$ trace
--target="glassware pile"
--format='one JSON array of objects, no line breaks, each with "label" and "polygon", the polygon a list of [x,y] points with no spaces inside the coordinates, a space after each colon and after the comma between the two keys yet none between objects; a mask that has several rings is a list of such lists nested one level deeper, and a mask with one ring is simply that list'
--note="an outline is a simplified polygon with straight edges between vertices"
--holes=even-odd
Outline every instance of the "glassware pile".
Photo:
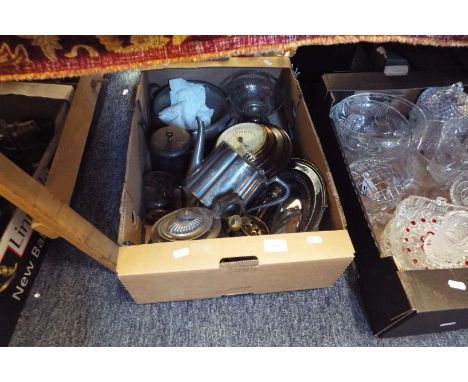
[{"label": "glassware pile", "polygon": [[382,256],[393,256],[401,269],[436,269],[468,267],[468,95],[464,91],[461,82],[450,86],[427,89],[420,94],[415,104],[403,98],[380,93],[359,93],[346,98],[332,107],[330,117],[337,131],[356,189],[360,196],[363,207],[381,250]]}]

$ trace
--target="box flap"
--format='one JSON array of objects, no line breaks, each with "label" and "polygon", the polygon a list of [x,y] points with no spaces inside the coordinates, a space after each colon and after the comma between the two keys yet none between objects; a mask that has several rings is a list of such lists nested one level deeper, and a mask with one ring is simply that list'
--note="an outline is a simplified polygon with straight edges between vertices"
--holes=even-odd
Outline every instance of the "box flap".
[{"label": "box flap", "polygon": [[331,286],[353,259],[353,249],[346,230],[311,233],[269,235],[262,238],[250,236],[233,238],[211,239],[164,243],[124,247],[120,247],[117,267],[118,277],[130,292],[137,303],[145,303],[219,297],[225,295],[249,293],[264,293],[325,287]]},{"label": "box flap", "polygon": [[233,68],[233,67],[246,68],[253,68],[257,67],[287,68],[291,66],[290,58],[285,56],[279,56],[275,57],[232,57],[200,62],[186,62],[162,64],[149,69],[150,70],[169,68],[179,68],[186,69],[193,68],[224,67],[222,66]]},{"label": "box flap", "polygon": [[468,309],[468,269],[447,269],[424,271],[425,270],[403,271],[398,272],[403,286],[412,306],[419,312],[425,312],[445,310]]},{"label": "box flap", "polygon": [[19,95],[31,97],[37,97],[64,100],[70,102],[73,97],[74,90],[73,86],[58,84],[30,83],[26,82],[5,82],[0,84],[0,95]]},{"label": "box flap", "polygon": [[219,269],[221,260],[230,257],[256,257],[259,265],[263,265],[343,258],[353,259],[354,250],[346,230],[332,231],[309,232],[290,234],[269,235],[262,237],[248,236],[160,243],[130,246],[120,248],[117,269],[118,275],[155,274],[200,270]]},{"label": "box flap", "polygon": [[356,91],[377,90],[379,89],[387,91],[402,89],[423,89],[428,87],[447,86],[460,81],[467,85],[468,81],[468,75],[453,74],[440,72],[435,73],[431,72],[413,72],[405,76],[387,76],[383,73],[379,72],[366,72],[364,73],[336,73],[324,74],[322,78],[328,92],[347,91]]}]

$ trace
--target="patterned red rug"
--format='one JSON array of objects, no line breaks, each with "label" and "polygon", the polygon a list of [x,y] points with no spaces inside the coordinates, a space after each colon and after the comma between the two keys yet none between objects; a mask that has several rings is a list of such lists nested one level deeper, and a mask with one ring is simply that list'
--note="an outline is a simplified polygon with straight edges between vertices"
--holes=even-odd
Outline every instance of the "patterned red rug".
[{"label": "patterned red rug", "polygon": [[369,42],[379,43],[390,42],[438,46],[468,46],[468,36],[401,36],[397,35],[363,36],[354,35],[338,36],[287,35],[198,36],[166,35],[143,36],[0,36],[0,81],[17,80],[32,80],[67,77],[102,72],[108,72],[139,68],[147,68],[164,63],[177,62],[200,61],[231,56],[252,55],[264,52],[284,51],[306,45],[327,45],[348,43]]}]

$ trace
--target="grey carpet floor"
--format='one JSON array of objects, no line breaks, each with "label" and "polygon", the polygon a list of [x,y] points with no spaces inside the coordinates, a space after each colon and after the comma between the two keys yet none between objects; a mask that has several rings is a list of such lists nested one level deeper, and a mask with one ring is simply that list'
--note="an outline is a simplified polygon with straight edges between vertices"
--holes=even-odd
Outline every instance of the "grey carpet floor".
[{"label": "grey carpet floor", "polygon": [[[468,346],[468,330],[389,339],[377,339],[372,335],[359,293],[355,268],[351,265],[332,288],[261,295],[245,295],[203,300],[143,305],[136,305],[114,274],[100,266],[63,240],[55,240],[49,247],[31,293],[16,328],[9,346]],[[117,235],[119,203],[124,173],[132,101],[139,73],[132,71],[108,76],[109,82],[103,85],[72,203],[72,207],[115,241]],[[128,89],[129,93],[123,96],[123,89]]]}]

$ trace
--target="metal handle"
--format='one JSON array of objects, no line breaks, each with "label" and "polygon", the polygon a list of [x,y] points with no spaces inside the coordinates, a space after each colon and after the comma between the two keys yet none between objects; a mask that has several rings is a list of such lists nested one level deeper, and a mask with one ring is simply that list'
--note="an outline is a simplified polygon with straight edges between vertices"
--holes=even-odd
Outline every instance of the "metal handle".
[{"label": "metal handle", "polygon": [[196,116],[196,120],[198,125],[198,135],[191,161],[186,176],[188,178],[200,167],[203,161],[204,152],[205,138],[205,125],[200,117]]},{"label": "metal handle", "polygon": [[280,185],[285,191],[284,195],[273,201],[268,203],[259,205],[250,208],[245,212],[249,213],[252,211],[262,208],[266,208],[269,207],[274,206],[283,202],[290,196],[290,190],[289,185],[279,178],[275,177],[268,181],[267,186],[272,185],[270,184],[276,183]]},{"label": "metal handle", "polygon": [[179,192],[179,196],[175,201],[175,205],[176,209],[179,209],[187,206],[187,196],[184,188],[182,185],[178,184],[179,185],[175,185],[174,191],[178,191]]},{"label": "metal handle", "polygon": [[245,208],[245,203],[238,195],[233,193],[229,193],[221,196],[216,199],[213,210],[214,216],[218,218],[226,218],[234,214],[238,214],[243,215]]},{"label": "metal handle", "polygon": [[156,95],[162,87],[162,86],[159,85],[155,83],[150,83],[148,87],[148,94],[151,100],[155,100],[154,99]]}]

